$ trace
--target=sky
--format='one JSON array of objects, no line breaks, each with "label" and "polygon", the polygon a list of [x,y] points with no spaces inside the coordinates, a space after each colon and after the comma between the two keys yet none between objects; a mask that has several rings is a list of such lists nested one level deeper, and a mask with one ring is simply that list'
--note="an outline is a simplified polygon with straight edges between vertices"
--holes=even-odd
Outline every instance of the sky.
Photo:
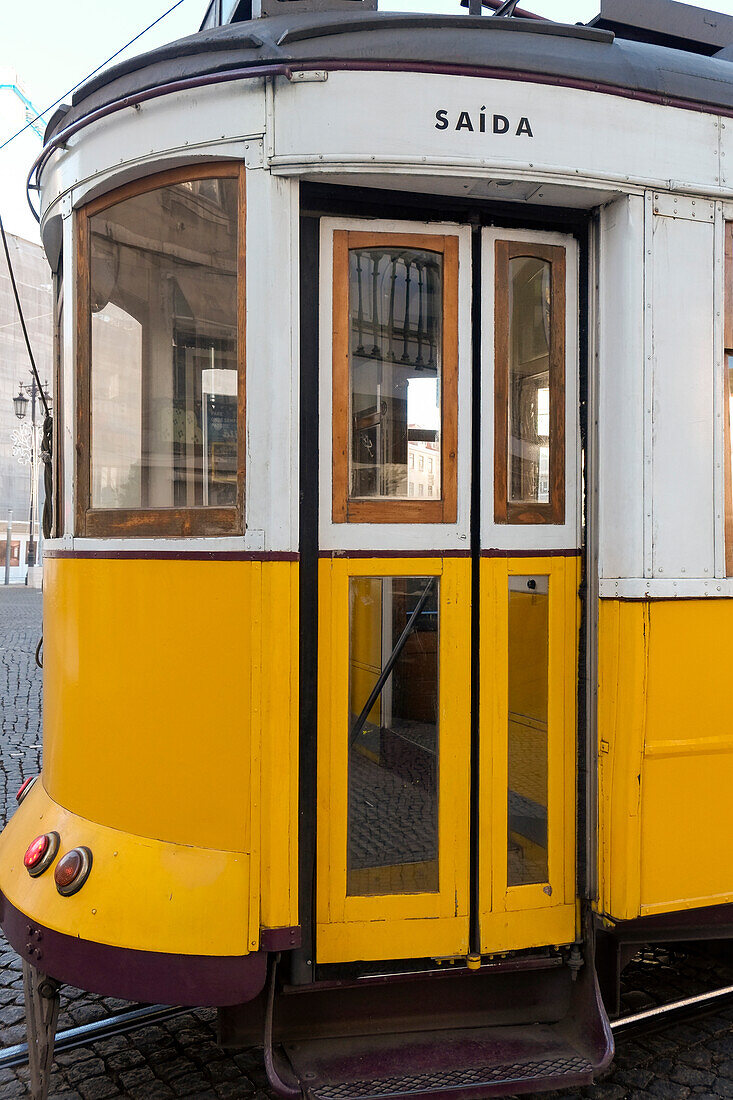
[{"label": "sky", "polygon": [[[66,92],[172,6],[174,0],[71,0],[70,4],[52,0],[36,0],[31,4],[5,2],[3,6],[3,32],[0,41],[0,145],[25,123],[25,109],[15,94],[3,85],[19,83],[28,98],[40,112]],[[37,229],[25,203],[25,177],[42,144],[33,131],[28,131],[0,151],[0,213],[8,230],[31,239],[37,239]],[[209,0],[181,0],[178,7],[116,59],[120,60],[197,31]],[[520,0],[521,6],[561,22],[586,22],[599,12],[600,0]],[[379,9],[396,11],[465,12],[456,0],[379,0]],[[709,7],[733,16],[733,0],[686,0],[698,7]]]}]

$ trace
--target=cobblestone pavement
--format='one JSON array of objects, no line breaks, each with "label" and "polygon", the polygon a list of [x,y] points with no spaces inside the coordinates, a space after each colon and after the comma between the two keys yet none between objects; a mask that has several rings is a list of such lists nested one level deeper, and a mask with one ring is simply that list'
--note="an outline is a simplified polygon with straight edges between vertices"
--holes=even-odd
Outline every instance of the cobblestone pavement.
[{"label": "cobblestone pavement", "polygon": [[[221,1051],[215,1042],[215,1012],[198,1009],[128,1034],[109,1038],[57,1056],[50,1096],[73,1100],[103,1100],[116,1097],[150,1100],[185,1097],[273,1099],[267,1087],[261,1051],[253,1049],[232,1054]],[[563,1094],[544,1094],[551,1100],[685,1100],[689,1098],[733,1100],[733,1007],[720,1014],[620,1042],[611,1071],[594,1087]],[[0,817],[4,821],[15,805],[15,792],[24,778],[38,773],[40,762],[40,673],[33,659],[40,632],[41,594],[22,588],[0,588]],[[627,1012],[733,982],[733,964],[698,949],[654,949],[640,953],[624,973],[624,1005]],[[20,961],[0,938],[0,1044],[8,1046],[25,1040]],[[126,1003],[64,988],[59,1028],[73,1026],[107,1016],[126,1007]],[[0,1100],[27,1096],[27,1069],[0,1069]]]}]

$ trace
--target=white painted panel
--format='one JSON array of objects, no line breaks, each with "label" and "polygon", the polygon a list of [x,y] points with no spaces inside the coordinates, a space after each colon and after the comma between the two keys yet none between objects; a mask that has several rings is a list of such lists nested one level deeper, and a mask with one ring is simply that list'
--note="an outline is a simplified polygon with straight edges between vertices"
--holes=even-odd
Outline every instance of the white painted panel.
[{"label": "white painted panel", "polygon": [[713,279],[715,226],[655,215],[653,222],[650,292],[653,332],[652,388],[653,392],[652,442],[652,562],[654,578],[714,577],[714,457],[713,438],[714,408],[713,391],[715,372]]},{"label": "white painted panel", "polygon": [[[298,550],[299,360],[298,259],[298,181],[279,179],[260,169],[246,173],[247,197],[247,372],[246,405],[247,447],[245,548],[277,551]],[[264,533],[262,547],[255,546],[256,532]]]},{"label": "white painted panel", "polygon": [[[470,228],[451,224],[363,219],[321,219],[320,243],[319,323],[320,328],[319,387],[319,509],[320,547],[325,550],[453,550],[467,551],[470,546],[471,405],[471,245]],[[359,230],[388,233],[403,232],[441,235],[450,233],[459,239],[458,307],[458,385],[457,520],[456,524],[414,523],[398,524],[332,523],[332,330],[333,232],[338,229]]]},{"label": "white painted panel", "polygon": [[[526,230],[486,229],[482,232],[481,399],[481,549],[545,551],[577,548],[580,544],[580,495],[578,385],[578,322],[578,248],[574,238],[561,234]],[[566,251],[566,384],[565,522],[561,524],[494,524],[494,413],[495,243],[496,239],[537,242],[564,247]]]},{"label": "white painted panel", "polygon": [[[529,173],[552,173],[579,183],[585,178],[613,181],[625,185],[636,182],[680,189],[687,183],[715,189],[719,184],[718,120],[714,116],[576,89],[494,79],[388,72],[333,72],[325,83],[299,84],[277,81],[275,97],[275,164],[282,169],[289,163],[330,166],[337,164],[377,165],[381,163],[426,165],[450,163],[470,169],[475,164]],[[493,133],[494,113],[508,119],[507,133]],[[481,106],[485,106],[485,129],[481,131]],[[520,124],[527,118],[532,137]]]},{"label": "white painted panel", "polygon": [[263,82],[259,79],[187,91],[153,100],[141,105],[139,110],[130,107],[86,127],[69,139],[68,149],[54,155],[43,175],[43,207],[45,212],[55,197],[75,187],[74,201],[78,204],[93,187],[114,174],[121,174],[120,181],[124,180],[124,171],[134,166],[135,174],[167,167],[166,161],[179,162],[180,158],[245,156],[244,139],[264,133],[265,121]]},{"label": "white painted panel", "polygon": [[598,418],[599,528],[599,568],[601,579],[643,575],[643,545],[644,531],[643,498],[644,336],[644,202],[642,197],[630,196],[620,199],[602,209],[600,217],[598,307]]}]

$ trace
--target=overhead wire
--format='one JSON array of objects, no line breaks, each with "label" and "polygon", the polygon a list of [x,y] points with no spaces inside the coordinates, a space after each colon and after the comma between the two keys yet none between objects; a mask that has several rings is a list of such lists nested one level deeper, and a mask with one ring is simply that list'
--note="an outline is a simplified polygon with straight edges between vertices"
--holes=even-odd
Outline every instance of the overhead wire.
[{"label": "overhead wire", "polygon": [[0,145],[0,151],[14,140],[61,102],[68,96],[122,53],[184,2],[184,0],[177,0],[169,8],[103,62],[78,82],[26,123],[23,127]]}]

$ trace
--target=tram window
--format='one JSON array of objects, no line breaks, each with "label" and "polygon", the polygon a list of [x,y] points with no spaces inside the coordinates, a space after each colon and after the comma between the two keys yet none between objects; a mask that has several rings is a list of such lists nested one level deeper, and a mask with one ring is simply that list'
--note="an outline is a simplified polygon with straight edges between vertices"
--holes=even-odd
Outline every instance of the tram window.
[{"label": "tram window", "polygon": [[85,534],[217,534],[242,530],[244,431],[243,312],[238,305],[243,276],[243,170],[234,165],[196,171],[178,170],[138,186],[91,204],[79,217],[79,308],[87,326],[87,345],[80,348],[80,443],[90,459],[80,465],[77,529]]},{"label": "tram window", "polygon": [[521,242],[496,241],[495,408],[495,521],[503,523],[564,523],[564,465],[565,249]]},{"label": "tram window", "polygon": [[347,865],[347,894],[358,896],[437,892],[439,888],[438,841],[438,708],[439,579],[435,577],[353,577],[350,582],[350,649]]},{"label": "tram window", "polygon": [[[457,343],[457,238],[335,232],[334,236],[333,487],[333,519],[338,522],[455,522],[456,515]],[[415,498],[425,495],[414,470],[424,471],[428,453],[434,463],[434,501],[419,503]]]},{"label": "tram window", "polygon": [[507,885],[512,886],[546,882],[548,878],[547,810],[548,802],[548,721],[549,577],[514,576],[509,579],[508,654],[508,842]]}]

